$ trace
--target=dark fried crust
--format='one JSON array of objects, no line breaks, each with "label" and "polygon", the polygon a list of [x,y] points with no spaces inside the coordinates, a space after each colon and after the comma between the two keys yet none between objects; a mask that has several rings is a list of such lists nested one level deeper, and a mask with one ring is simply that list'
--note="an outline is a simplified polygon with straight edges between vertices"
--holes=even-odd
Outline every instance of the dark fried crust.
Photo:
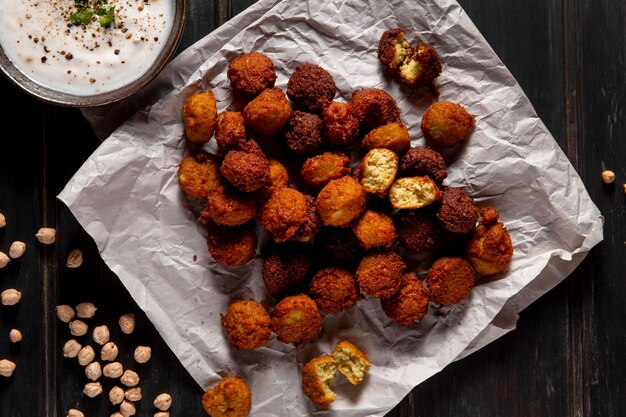
[{"label": "dark fried crust", "polygon": [[234,227],[216,225],[212,222],[209,223],[207,241],[208,251],[216,262],[228,266],[237,266],[246,264],[253,258],[256,252],[257,244],[257,235],[253,228],[244,226]]},{"label": "dark fried crust", "polygon": [[401,243],[406,249],[419,252],[430,249],[438,242],[442,234],[442,230],[433,215],[427,213],[413,212],[408,212],[400,217],[398,224],[399,236]]},{"label": "dark fried crust", "polygon": [[475,283],[475,272],[471,265],[465,260],[461,258],[444,257],[437,260],[432,266],[427,275],[427,284],[429,291],[430,300],[443,305],[450,305],[457,304],[468,296]]},{"label": "dark fried crust", "polygon": [[307,280],[311,269],[311,260],[306,254],[299,252],[290,252],[284,253],[279,251],[272,254],[264,260],[262,271],[262,278],[269,293],[276,298],[279,298],[285,294],[289,293],[296,289]]},{"label": "dark fried crust", "polygon": [[400,67],[399,76],[399,80],[406,85],[413,87],[426,87],[432,84],[435,79],[441,74],[442,70],[441,62],[438,54],[434,48],[430,45],[422,43],[415,48],[413,56],[408,60],[406,65],[416,65],[415,73],[409,75],[402,70],[403,66]]},{"label": "dark fried crust", "polygon": [[321,259],[333,263],[345,265],[351,265],[361,258],[363,250],[351,229],[346,228],[330,227],[323,227],[316,237],[315,242],[315,247]]},{"label": "dark fried crust", "polygon": [[191,197],[199,199],[205,198],[212,192],[220,188],[224,184],[223,179],[219,171],[219,163],[216,157],[204,151],[200,151],[194,154],[189,154],[184,157],[179,166],[178,173],[179,184],[184,192]]},{"label": "dark fried crust", "polygon": [[245,122],[242,112],[235,112],[225,111],[219,115],[215,133],[215,137],[220,153],[225,153],[233,149],[237,149],[240,144],[246,140]]},{"label": "dark fried crust", "polygon": [[396,42],[403,40],[405,36],[405,31],[400,28],[393,28],[384,32],[380,39],[377,51],[378,58],[385,68],[390,71],[395,71],[398,65],[394,65],[394,61],[397,61],[396,56],[396,47],[395,49]]},{"label": "dark fried crust", "polygon": [[311,297],[316,303],[321,311],[325,313],[333,313],[353,307],[360,300],[360,295],[357,283],[354,275],[344,268],[329,267],[318,271],[316,275],[312,279],[309,293]]},{"label": "dark fried crust", "polygon": [[277,304],[272,315],[272,326],[273,330],[277,335],[279,340],[285,343],[299,344],[304,341],[313,339],[317,336],[321,329],[321,316],[316,304],[311,298],[306,295],[301,294],[299,295],[286,297]]},{"label": "dark fried crust", "polygon": [[289,188],[282,188],[273,192],[269,200],[262,208],[259,214],[259,220],[261,224],[268,232],[272,233],[276,242],[282,242],[291,238],[306,219],[306,200],[303,194],[296,190]]},{"label": "dark fried crust", "polygon": [[406,265],[398,254],[390,251],[384,252],[376,252],[367,254],[361,261],[357,269],[356,274],[361,289],[367,294],[373,297],[389,297],[398,291],[402,283],[402,276],[406,268]]},{"label": "dark fried crust", "polygon": [[270,168],[267,158],[260,152],[247,152],[232,150],[226,154],[221,166],[220,171],[224,177],[233,185],[240,190],[246,192],[252,192],[257,190],[266,185],[270,178]]},{"label": "dark fried crust", "polygon": [[226,331],[230,345],[234,348],[239,349],[256,349],[265,345],[268,341],[271,335],[271,323],[269,314],[262,305],[253,300],[238,300],[230,305],[225,315],[221,315],[221,321],[222,325]]},{"label": "dark fried crust", "polygon": [[359,127],[359,122],[354,116],[352,109],[348,104],[336,102],[332,102],[323,110],[324,139],[331,145],[339,147],[349,145],[353,143],[358,139]]},{"label": "dark fried crust", "polygon": [[209,219],[220,225],[229,226],[236,226],[241,225],[253,219],[257,214],[256,203],[252,195],[240,192],[234,188],[224,187],[208,195],[206,208],[201,213],[199,221],[203,223]]},{"label": "dark fried crust", "polygon": [[287,148],[296,155],[303,157],[308,157],[318,154],[322,146],[322,121],[320,116],[313,114],[300,111],[295,111],[293,116],[289,122],[285,132],[285,140]]},{"label": "dark fried crust", "polygon": [[424,318],[428,309],[428,292],[422,283],[414,273],[408,273],[403,276],[402,285],[399,291],[389,298],[385,298],[381,300],[381,305],[384,312],[390,319],[399,324],[408,326],[419,320]]},{"label": "dark fried crust", "polygon": [[466,194],[461,188],[448,188],[442,192],[441,204],[437,211],[437,217],[444,228],[450,232],[464,234],[472,232],[476,226],[479,215],[478,209],[474,203],[473,199]]},{"label": "dark fried crust", "polygon": [[400,111],[394,99],[385,91],[375,88],[368,88],[359,90],[354,92],[349,103],[353,111],[355,118],[359,121],[360,133],[365,134],[377,127],[401,120],[400,119]]},{"label": "dark fried crust", "polygon": [[402,157],[400,165],[400,170],[403,175],[410,176],[421,176],[426,175],[440,184],[447,176],[445,161],[440,153],[430,148],[417,146],[412,148]]},{"label": "dark fried crust", "polygon": [[271,88],[264,91],[245,106],[243,113],[246,125],[250,130],[260,137],[265,138],[269,138],[274,136],[279,133],[288,122],[292,115],[291,107],[283,91],[279,88]]},{"label": "dark fried crust", "polygon": [[248,416],[251,406],[251,394],[249,389],[243,380],[237,377],[229,377],[224,378],[214,387],[206,391],[202,398],[202,404],[205,411],[212,417],[244,417]]},{"label": "dark fried crust", "polygon": [[288,97],[295,102],[299,109],[313,113],[321,113],[326,106],[332,101],[335,96],[337,89],[334,81],[330,73],[317,65],[306,63],[297,67],[289,79],[287,93]]},{"label": "dark fried crust", "polygon": [[374,247],[381,248],[390,248],[394,244],[398,237],[394,224],[393,219],[385,214],[371,210],[367,210],[361,217],[352,224],[352,228],[360,244],[367,250]]},{"label": "dark fried crust", "polygon": [[309,195],[305,195],[306,203],[306,215],[305,220],[292,237],[291,240],[303,243],[311,242],[322,226],[322,222],[320,217],[317,212],[315,198]]},{"label": "dark fried crust", "polygon": [[344,154],[339,152],[326,152],[322,154],[306,160],[301,171],[303,179],[308,183],[314,186],[323,186],[332,180],[337,179],[347,174],[350,170],[348,166],[350,161],[348,157]]},{"label": "dark fried crust", "polygon": [[234,90],[249,96],[259,95],[265,89],[273,87],[277,77],[275,68],[273,62],[266,56],[259,53],[253,52],[239,55],[230,62],[227,71],[227,76]]}]

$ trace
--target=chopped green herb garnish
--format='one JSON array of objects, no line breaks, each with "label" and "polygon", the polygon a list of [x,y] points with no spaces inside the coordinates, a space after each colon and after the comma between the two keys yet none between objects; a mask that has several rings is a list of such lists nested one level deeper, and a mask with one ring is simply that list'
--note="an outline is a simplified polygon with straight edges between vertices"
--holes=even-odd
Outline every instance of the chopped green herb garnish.
[{"label": "chopped green herb garnish", "polygon": [[113,5],[109,6],[100,7],[96,12],[100,17],[100,24],[102,27],[106,27],[110,26],[112,22],[114,22],[115,18],[114,11],[115,9]]},{"label": "chopped green herb garnish", "polygon": [[70,19],[71,23],[76,24],[88,25],[90,22],[95,11],[91,8],[86,8],[81,10],[80,10],[70,15]]}]

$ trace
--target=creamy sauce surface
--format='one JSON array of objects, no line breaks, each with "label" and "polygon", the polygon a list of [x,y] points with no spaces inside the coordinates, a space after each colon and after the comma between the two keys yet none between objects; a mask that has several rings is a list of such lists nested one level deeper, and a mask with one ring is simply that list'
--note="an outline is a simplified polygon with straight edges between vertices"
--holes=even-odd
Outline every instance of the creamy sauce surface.
[{"label": "creamy sauce surface", "polygon": [[114,22],[108,27],[102,27],[97,14],[85,25],[70,23],[70,16],[79,10],[74,0],[0,0],[0,44],[5,53],[18,69],[35,82],[58,91],[83,96],[108,92],[137,80],[147,71],[162,51],[171,30],[174,16],[174,0],[108,0],[103,7],[114,7]]}]

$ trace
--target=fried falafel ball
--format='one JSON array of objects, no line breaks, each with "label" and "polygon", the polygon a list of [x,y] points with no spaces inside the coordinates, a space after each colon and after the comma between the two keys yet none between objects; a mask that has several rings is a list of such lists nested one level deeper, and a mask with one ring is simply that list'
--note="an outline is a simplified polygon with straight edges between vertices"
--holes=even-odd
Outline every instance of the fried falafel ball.
[{"label": "fried falafel ball", "polygon": [[215,156],[203,151],[200,151],[194,154],[189,154],[184,157],[179,166],[178,173],[179,184],[184,192],[191,197],[199,199],[205,198],[212,192],[220,188],[223,184],[223,179],[219,171],[219,162]]},{"label": "fried falafel ball", "polygon": [[335,372],[337,368],[334,358],[330,355],[324,355],[313,359],[306,364],[302,370],[302,387],[305,394],[316,404],[325,407],[327,407],[337,398],[333,390],[334,386]]},{"label": "fried falafel ball", "polygon": [[481,218],[480,222],[467,246],[467,258],[477,272],[482,275],[492,275],[506,270],[512,259],[513,253],[513,245],[509,234],[502,222],[498,222],[499,216],[496,210],[492,208],[485,208],[480,211]]},{"label": "fried falafel ball", "polygon": [[202,405],[207,414],[211,417],[244,417],[248,416],[251,406],[251,394],[249,389],[243,380],[238,377],[229,376],[224,378],[214,387],[206,391],[202,397]]},{"label": "fried falafel ball", "polygon": [[388,298],[381,299],[381,305],[384,312],[390,319],[399,324],[408,326],[424,318],[427,312],[429,299],[427,290],[422,283],[414,273],[408,273],[403,276],[401,289],[392,296]]},{"label": "fried falafel ball", "polygon": [[300,295],[290,296],[283,299],[275,306],[272,316],[272,329],[277,335],[279,340],[285,343],[297,344],[315,338],[321,330],[321,316],[316,304],[311,298],[301,293]]},{"label": "fried falafel ball", "polygon": [[309,256],[302,252],[296,251],[276,251],[266,258],[263,264],[262,271],[262,278],[269,293],[275,298],[279,298],[286,294],[294,291],[300,289],[301,285],[306,282],[311,270],[311,260]]},{"label": "fried falafel ball", "polygon": [[302,168],[301,174],[305,182],[314,186],[323,186],[332,180],[340,178],[344,176],[350,172],[349,164],[350,160],[344,153],[338,152],[326,152],[322,154],[306,160]]},{"label": "fried falafel ball", "polygon": [[426,175],[440,184],[447,176],[445,161],[440,153],[430,148],[417,146],[408,150],[401,160],[399,169],[403,175],[412,176],[422,176]]},{"label": "fried falafel ball", "polygon": [[337,365],[339,371],[352,385],[356,385],[360,384],[371,367],[371,363],[365,352],[358,348],[353,344],[345,340],[338,343],[334,349],[332,355]]},{"label": "fried falafel ball", "polygon": [[322,121],[320,116],[313,114],[300,111],[295,111],[286,128],[284,135],[286,145],[289,151],[298,156],[303,157],[309,157],[318,154],[322,146]]},{"label": "fried falafel ball", "polygon": [[364,292],[370,296],[383,298],[390,297],[398,291],[402,284],[402,278],[403,274],[406,269],[406,265],[398,254],[391,251],[368,253],[361,261],[358,266],[356,273],[359,285]]},{"label": "fried falafel ball", "polygon": [[421,123],[421,129],[428,144],[434,147],[451,147],[466,138],[475,123],[474,117],[462,106],[451,102],[437,102],[429,106],[423,116]]},{"label": "fried falafel ball", "polygon": [[426,176],[421,177],[410,177],[397,179],[392,185],[389,191],[389,199],[393,207],[397,209],[415,209],[423,207],[433,203],[441,198],[441,193],[434,181]]},{"label": "fried falafel ball", "polygon": [[242,142],[245,142],[246,138],[245,122],[242,112],[237,112],[225,111],[219,115],[216,127],[215,136],[218,147],[220,153],[226,153],[231,150],[237,149]]},{"label": "fried falafel ball", "polygon": [[230,183],[241,191],[246,192],[252,192],[262,188],[267,184],[270,178],[270,166],[268,160],[262,152],[248,152],[231,150],[225,156],[219,171]]},{"label": "fried falafel ball", "polygon": [[238,92],[247,96],[255,96],[267,89],[273,87],[277,77],[275,67],[271,59],[260,53],[252,52],[242,54],[233,59],[229,64],[227,72],[227,76],[233,89]]},{"label": "fried falafel ball", "polygon": [[296,67],[288,82],[287,95],[302,110],[313,113],[322,113],[323,109],[332,101],[335,96],[337,89],[331,74],[320,66],[309,63],[305,63]]},{"label": "fried falafel ball", "polygon": [[412,55],[407,57],[398,69],[399,80],[406,85],[413,87],[426,87],[432,84],[435,79],[441,74],[442,70],[441,62],[438,54],[434,48],[429,44],[421,43],[414,50]]},{"label": "fried falafel ball", "polygon": [[228,266],[239,266],[248,263],[255,255],[258,242],[256,232],[252,227],[244,226],[235,227],[225,226],[220,226],[209,222],[207,242],[208,250],[215,262]]},{"label": "fried falafel ball", "polygon": [[456,304],[465,299],[470,293],[475,283],[475,272],[471,265],[464,259],[456,257],[444,257],[435,261],[428,272],[426,283],[428,287],[430,300],[445,306]]},{"label": "fried falafel ball", "polygon": [[394,244],[398,237],[394,223],[392,218],[383,213],[371,210],[367,210],[361,217],[352,224],[353,231],[361,246],[368,250],[372,248],[390,248]]},{"label": "fried falafel ball", "polygon": [[335,313],[353,307],[359,301],[360,297],[359,289],[354,275],[344,268],[330,267],[322,269],[316,273],[311,282],[309,294],[316,303],[320,310],[325,313]]},{"label": "fried falafel ball", "polygon": [[315,239],[315,248],[321,259],[330,261],[332,263],[350,265],[356,263],[362,256],[363,250],[353,232],[349,228],[327,227],[323,227],[317,235]]},{"label": "fried falafel ball", "polygon": [[333,102],[324,108],[323,114],[324,136],[325,140],[332,146],[340,147],[350,145],[357,141],[359,130],[359,122],[354,115],[353,111],[349,104],[337,102]]},{"label": "fried falafel ball", "polygon": [[399,155],[400,155],[407,151],[410,147],[410,136],[407,128],[403,123],[398,121],[375,128],[366,135],[361,143],[361,148],[368,150],[375,148],[384,148],[392,151]]},{"label": "fried falafel ball", "polygon": [[346,176],[339,179],[330,181],[318,194],[316,202],[317,210],[324,224],[330,226],[347,227],[354,219],[358,218],[365,209],[366,201],[366,191],[355,179]]},{"label": "fried falafel ball", "polygon": [[305,220],[292,237],[291,240],[302,243],[306,243],[311,242],[322,227],[322,221],[317,211],[315,198],[309,195],[305,195],[306,203],[306,213]]},{"label": "fried falafel ball", "polygon": [[442,192],[441,203],[436,214],[444,229],[452,233],[467,234],[474,230],[479,217],[479,211],[475,204],[473,199],[469,196],[460,188],[448,188]]},{"label": "fried falafel ball", "polygon": [[279,88],[271,88],[264,91],[245,106],[243,113],[246,127],[259,136],[265,138],[272,137],[280,132],[288,122],[293,113],[289,103],[283,91]]},{"label": "fried falafel ball", "polygon": [[213,135],[217,120],[217,110],[215,97],[212,92],[208,91],[207,92],[197,93],[188,97],[185,101],[183,109],[183,114],[186,136],[191,142],[204,143],[209,141]]},{"label": "fried falafel ball", "polygon": [[432,214],[416,212],[411,211],[401,216],[398,222],[399,237],[402,244],[406,249],[418,252],[430,249],[440,240],[442,234],[442,230]]},{"label": "fried falafel ball", "polygon": [[375,194],[380,196],[384,195],[395,180],[398,168],[398,157],[393,151],[382,148],[376,148],[369,151],[362,160],[355,173],[366,192]]},{"label": "fried falafel ball", "polygon": [[306,219],[306,200],[303,194],[294,189],[288,188],[280,188],[272,193],[271,197],[261,209],[259,216],[260,223],[265,229],[273,235],[275,242],[282,242],[287,240],[293,236]]},{"label": "fried falafel ball", "polygon": [[287,170],[280,161],[273,159],[268,159],[269,167],[269,180],[260,191],[258,197],[260,206],[264,205],[271,196],[271,195],[275,190],[288,187],[289,181],[289,175]]},{"label": "fried falafel ball", "polygon": [[225,315],[220,315],[222,325],[226,331],[230,345],[234,348],[251,350],[259,348],[263,346],[268,342],[271,335],[271,323],[269,314],[261,304],[253,300],[237,300],[229,306]]},{"label": "fried falafel ball", "polygon": [[199,221],[205,224],[209,219],[219,225],[230,226],[239,226],[255,218],[257,212],[256,205],[253,195],[247,194],[230,187],[222,187],[208,195],[206,207],[201,212]]},{"label": "fried falafel ball", "polygon": [[396,74],[402,64],[413,55],[413,50],[405,38],[405,31],[400,28],[393,28],[385,31],[379,41],[377,52],[378,58],[386,70]]},{"label": "fried falafel ball", "polygon": [[366,88],[354,92],[349,103],[353,111],[354,116],[358,120],[361,134],[365,134],[378,127],[391,123],[396,122],[400,120],[400,111],[393,97],[383,90],[375,88]]}]

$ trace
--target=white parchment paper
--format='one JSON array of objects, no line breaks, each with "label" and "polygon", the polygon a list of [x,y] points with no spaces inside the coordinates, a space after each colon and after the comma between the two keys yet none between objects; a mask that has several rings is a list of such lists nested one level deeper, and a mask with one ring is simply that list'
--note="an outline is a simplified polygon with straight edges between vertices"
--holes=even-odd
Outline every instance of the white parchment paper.
[{"label": "white parchment paper", "polygon": [[[146,92],[111,107],[84,111],[100,136],[143,103],[158,100],[141,110],[114,132],[79,170],[59,196],[95,240],[106,263],[116,273],[192,376],[206,389],[228,373],[243,376],[253,392],[253,416],[340,415],[344,417],[383,416],[414,387],[450,363],[478,349],[514,328],[519,312],[566,277],[602,237],[602,217],[588,195],[578,175],[538,117],[520,88],[456,1],[341,1],[263,0],[178,56]],[[392,324],[381,311],[378,300],[365,300],[349,311],[325,317],[321,338],[297,348],[273,340],[265,347],[249,353],[229,349],[218,319],[233,299],[252,297],[271,307],[260,276],[261,258],[242,268],[217,266],[206,251],[206,233],[193,217],[178,186],[176,171],[186,149],[180,110],[186,96],[204,87],[213,89],[221,112],[233,101],[226,75],[227,62],[242,51],[260,50],[274,60],[279,74],[277,85],[284,88],[294,66],[310,60],[332,72],[339,89],[338,100],[346,101],[357,87],[380,87],[396,98],[415,145],[424,143],[418,124],[428,103],[383,74],[375,52],[381,32],[395,26],[406,28],[409,39],[433,43],[444,61],[444,71],[438,82],[442,100],[460,102],[476,117],[476,128],[467,143],[447,159],[451,162],[447,184],[463,187],[482,204],[496,207],[510,232],[516,251],[509,271],[503,279],[476,287],[469,298],[457,306],[438,310],[432,306],[426,319],[408,328]],[[339,339],[349,339],[366,351],[374,364],[363,385],[354,387],[338,377],[337,400],[328,410],[317,409],[301,392],[299,371],[306,360],[331,350]]]}]

